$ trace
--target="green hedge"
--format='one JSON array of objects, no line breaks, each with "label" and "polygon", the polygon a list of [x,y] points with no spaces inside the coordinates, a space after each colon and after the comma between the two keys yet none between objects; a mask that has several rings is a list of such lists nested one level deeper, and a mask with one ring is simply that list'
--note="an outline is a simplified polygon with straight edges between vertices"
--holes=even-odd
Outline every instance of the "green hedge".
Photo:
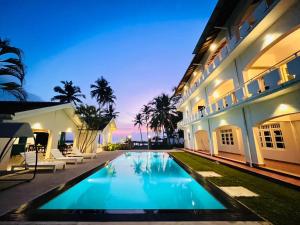
[{"label": "green hedge", "polygon": [[109,151],[122,150],[129,150],[130,148],[128,144],[115,143],[111,143],[103,147],[104,152],[105,151]]}]

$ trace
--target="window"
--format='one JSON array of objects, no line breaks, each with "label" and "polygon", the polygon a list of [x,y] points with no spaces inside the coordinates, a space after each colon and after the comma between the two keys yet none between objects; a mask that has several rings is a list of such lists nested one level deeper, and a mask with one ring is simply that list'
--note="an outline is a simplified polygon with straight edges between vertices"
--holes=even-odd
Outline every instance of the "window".
[{"label": "window", "polygon": [[279,122],[274,124],[270,124],[262,125],[259,127],[259,136],[260,146],[263,147],[271,149],[276,149],[281,150],[279,149],[284,149],[285,147],[282,130],[281,130]]},{"label": "window", "polygon": [[223,145],[234,145],[233,134],[232,129],[225,129],[220,131],[221,135],[221,140]]}]

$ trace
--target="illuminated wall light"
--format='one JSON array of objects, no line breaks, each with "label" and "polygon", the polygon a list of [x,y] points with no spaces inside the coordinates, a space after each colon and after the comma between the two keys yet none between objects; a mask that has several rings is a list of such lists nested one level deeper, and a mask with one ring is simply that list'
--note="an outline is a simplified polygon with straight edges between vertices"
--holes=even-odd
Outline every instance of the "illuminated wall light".
[{"label": "illuminated wall light", "polygon": [[32,126],[32,129],[41,129],[42,128],[41,124],[37,122],[38,123],[34,123]]},{"label": "illuminated wall light", "polygon": [[288,105],[284,104],[280,104],[278,108],[280,111],[287,111],[289,109]]},{"label": "illuminated wall light", "polygon": [[275,39],[274,35],[270,34],[266,35],[264,39],[265,39],[265,44],[268,45],[274,41]]},{"label": "illuminated wall light", "polygon": [[278,115],[287,114],[295,112],[299,111],[298,110],[292,106],[287,104],[281,103],[283,104],[279,104],[279,105],[276,109],[274,113],[274,115]]},{"label": "illuminated wall light", "polygon": [[215,99],[219,97],[219,94],[216,90],[213,94],[213,96]]},{"label": "illuminated wall light", "polygon": [[213,43],[213,44],[210,45],[210,49],[211,51],[215,51],[217,49],[217,45]]},{"label": "illuminated wall light", "polygon": [[283,34],[280,33],[271,33],[273,34],[269,34],[265,35],[263,42],[263,44],[262,48],[264,48],[271,44],[273,42],[280,36]]},{"label": "illuminated wall light", "polygon": [[217,79],[215,81],[215,86],[219,85],[222,81],[223,80]]},{"label": "illuminated wall light", "polygon": [[220,120],[220,125],[222,126],[227,125],[227,121],[223,119]]},{"label": "illuminated wall light", "polygon": [[68,128],[67,127],[66,132],[72,132],[72,128]]}]

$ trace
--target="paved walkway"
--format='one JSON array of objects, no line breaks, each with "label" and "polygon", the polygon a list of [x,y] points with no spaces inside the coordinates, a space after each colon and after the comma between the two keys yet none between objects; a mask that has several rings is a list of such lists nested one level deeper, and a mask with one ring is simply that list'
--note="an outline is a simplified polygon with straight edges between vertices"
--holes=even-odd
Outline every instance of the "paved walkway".
[{"label": "paved walkway", "polygon": [[226,165],[228,165],[237,168],[263,176],[267,178],[269,178],[280,181],[281,182],[295,186],[300,188],[300,179],[295,178],[279,174],[269,171],[264,170],[257,168],[251,167],[245,164],[224,159],[219,157],[211,156],[207,154],[199,152],[192,151],[187,149],[181,149],[183,150],[202,157],[212,160],[217,161]]},{"label": "paved walkway", "polygon": [[23,204],[28,202],[39,196],[60,185],[65,183],[86,172],[94,168],[107,161],[116,157],[123,153],[118,151],[114,152],[103,152],[99,154],[96,159],[85,160],[85,162],[81,164],[73,165],[68,164],[66,170],[57,170],[56,173],[48,172],[39,173],[33,181],[20,184],[14,187],[0,192],[0,216],[8,212],[17,208]]}]

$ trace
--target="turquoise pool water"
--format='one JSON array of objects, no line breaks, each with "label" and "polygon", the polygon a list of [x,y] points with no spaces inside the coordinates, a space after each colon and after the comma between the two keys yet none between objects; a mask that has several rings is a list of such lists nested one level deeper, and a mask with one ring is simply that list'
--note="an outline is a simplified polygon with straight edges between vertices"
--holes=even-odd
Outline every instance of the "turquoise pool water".
[{"label": "turquoise pool water", "polygon": [[144,152],[132,152],[120,156],[111,162],[105,167],[86,178],[40,207],[40,209],[53,209],[57,210],[70,209],[127,210],[152,209],[225,209],[225,207],[204,188],[196,181],[166,153]]}]

